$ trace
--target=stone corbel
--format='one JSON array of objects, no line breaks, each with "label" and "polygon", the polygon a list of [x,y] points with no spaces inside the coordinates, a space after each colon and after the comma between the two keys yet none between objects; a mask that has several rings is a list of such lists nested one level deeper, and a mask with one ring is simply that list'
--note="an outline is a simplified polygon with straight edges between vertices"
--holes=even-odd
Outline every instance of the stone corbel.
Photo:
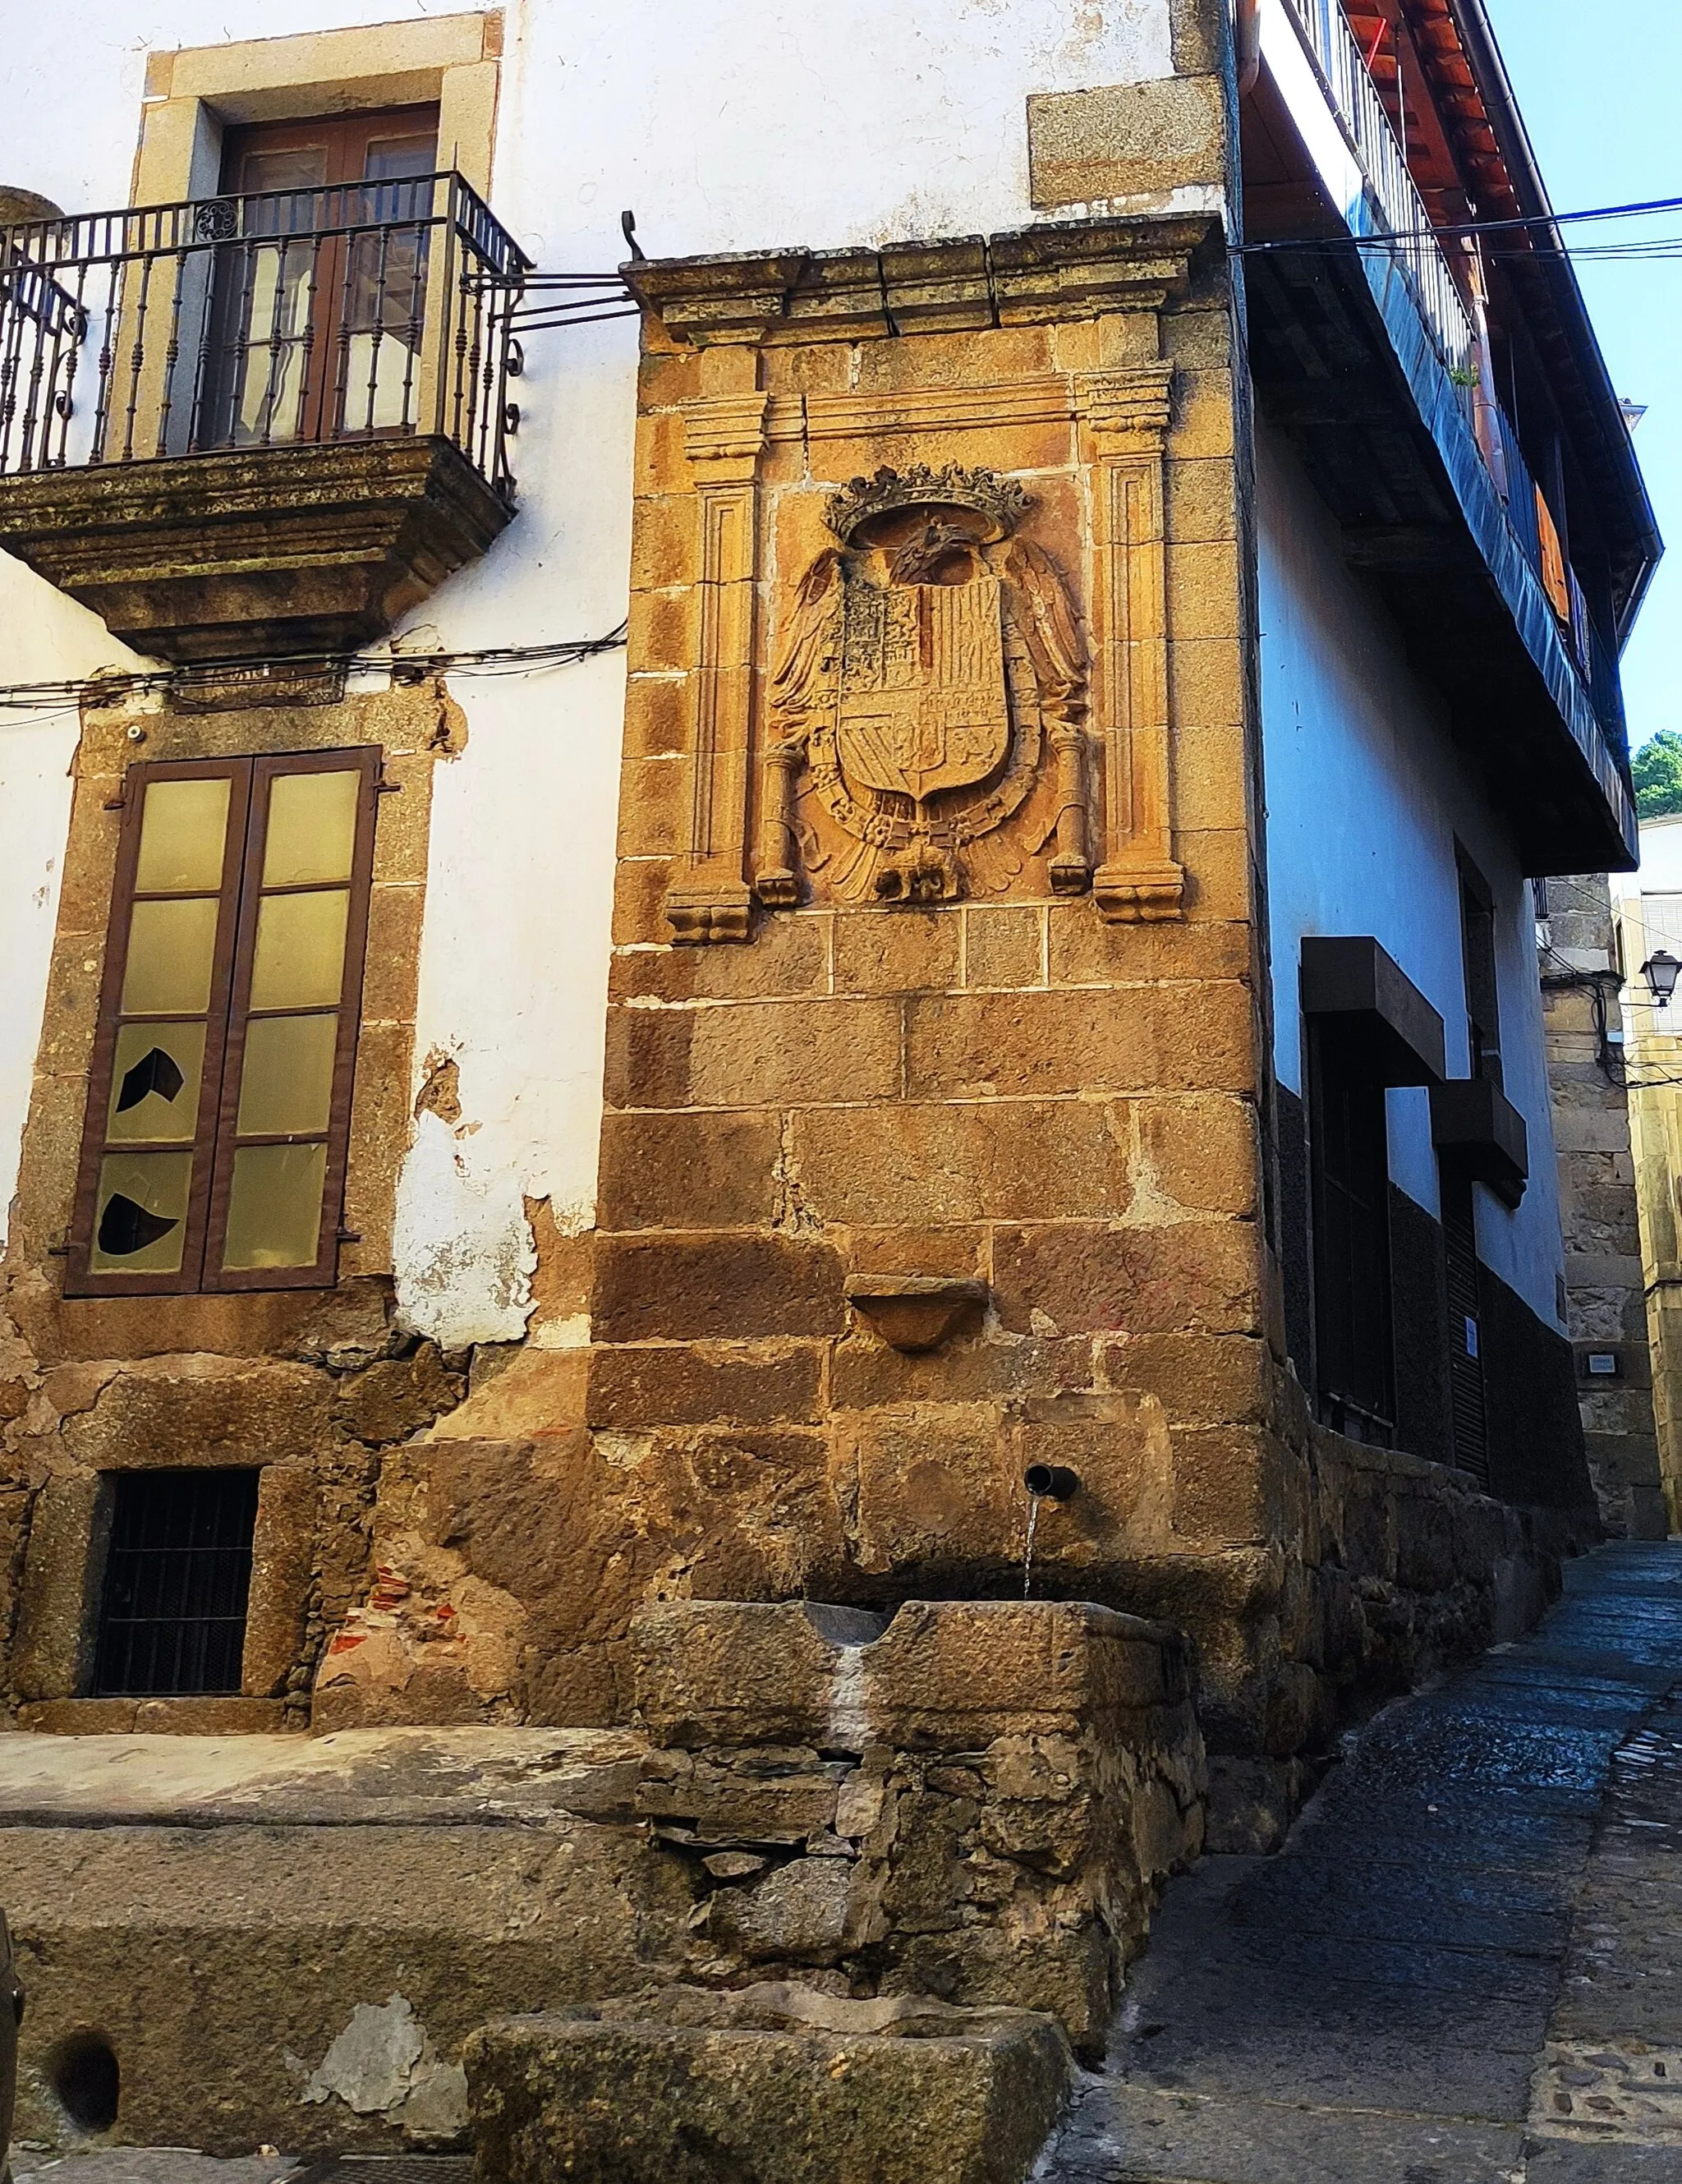
[{"label": "stone corbel", "polygon": [[1094,578],[1091,589],[1096,625],[1096,717],[1101,738],[1105,798],[1105,840],[1092,890],[1103,916],[1114,922],[1174,919],[1183,911],[1184,872],[1172,857],[1166,552],[1163,457],[1170,418],[1171,364],[1155,360],[1081,376],[1078,387],[1094,463]]},{"label": "stone corbel", "polygon": [[666,898],[666,914],[678,943],[695,944],[749,939],[752,896],[745,877],[758,510],[757,469],[764,443],[767,395],[758,391],[701,398],[683,410],[685,445],[700,502],[699,624],[691,744],[693,772],[689,843]]}]

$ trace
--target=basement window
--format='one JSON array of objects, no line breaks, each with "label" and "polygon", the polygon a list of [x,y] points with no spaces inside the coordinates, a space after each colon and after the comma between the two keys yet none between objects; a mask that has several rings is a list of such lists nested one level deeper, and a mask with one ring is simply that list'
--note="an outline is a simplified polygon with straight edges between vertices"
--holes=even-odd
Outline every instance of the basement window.
[{"label": "basement window", "polygon": [[257,1469],[132,1470],[115,1474],[111,1533],[101,1606],[95,1686],[98,1696],[237,1695],[240,1691],[258,1496]]}]

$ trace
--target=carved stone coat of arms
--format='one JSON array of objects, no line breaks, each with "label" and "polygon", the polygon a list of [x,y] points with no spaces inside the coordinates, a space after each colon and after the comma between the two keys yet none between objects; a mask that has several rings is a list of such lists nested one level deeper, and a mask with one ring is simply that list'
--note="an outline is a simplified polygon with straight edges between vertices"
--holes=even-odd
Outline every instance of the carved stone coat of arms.
[{"label": "carved stone coat of arms", "polygon": [[[924,902],[1006,887],[1024,860],[998,835],[1039,782],[1050,745],[1058,785],[1050,884],[1070,893],[1089,883],[1084,748],[1085,660],[1078,621],[1059,572],[1040,546],[1013,534],[1029,503],[1021,487],[995,473],[951,465],[860,477],[826,504],[826,521],[839,543],[817,555],[795,588],[770,688],[758,894],[771,905],[799,900],[801,870],[828,866],[828,883],[840,898]],[[822,848],[799,812],[803,798],[814,797],[846,846]]]}]

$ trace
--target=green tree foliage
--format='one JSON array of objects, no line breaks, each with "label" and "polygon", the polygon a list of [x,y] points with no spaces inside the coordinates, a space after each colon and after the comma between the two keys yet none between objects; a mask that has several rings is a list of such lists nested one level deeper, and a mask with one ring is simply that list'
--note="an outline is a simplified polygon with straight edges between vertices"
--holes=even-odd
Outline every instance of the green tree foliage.
[{"label": "green tree foliage", "polygon": [[1632,769],[1639,817],[1646,819],[1682,814],[1682,733],[1662,729],[1633,755]]}]

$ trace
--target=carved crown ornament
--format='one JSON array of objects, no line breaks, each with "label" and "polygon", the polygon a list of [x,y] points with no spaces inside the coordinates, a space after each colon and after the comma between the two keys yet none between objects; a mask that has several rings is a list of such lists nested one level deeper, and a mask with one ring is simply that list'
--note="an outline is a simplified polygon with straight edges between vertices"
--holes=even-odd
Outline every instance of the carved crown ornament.
[{"label": "carved crown ornament", "polygon": [[[1079,893],[1090,883],[1085,753],[1086,655],[1077,613],[1050,555],[1015,531],[1032,504],[1021,485],[992,471],[953,464],[937,471],[922,464],[856,478],[827,502],[824,520],[838,543],[816,555],[794,588],[776,640],[763,766],[762,827],[754,889],[763,903],[784,907],[800,900],[803,874],[822,870],[839,900],[927,903],[1005,889],[1023,864],[1024,850],[999,839],[1000,829],[1022,808],[1050,756],[1059,778],[1050,881],[1057,892]],[[814,798],[845,846],[825,847],[799,811],[804,796]]]}]

